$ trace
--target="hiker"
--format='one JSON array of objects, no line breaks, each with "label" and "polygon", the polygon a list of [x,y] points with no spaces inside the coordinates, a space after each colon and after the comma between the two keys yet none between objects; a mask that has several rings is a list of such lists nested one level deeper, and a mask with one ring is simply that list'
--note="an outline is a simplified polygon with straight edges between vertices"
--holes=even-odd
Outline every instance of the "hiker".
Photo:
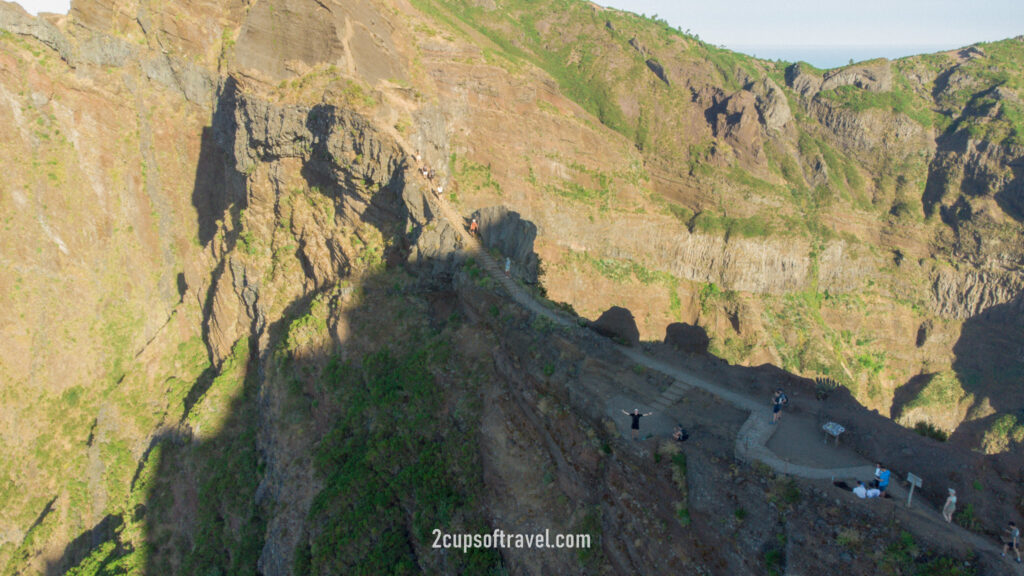
[{"label": "hiker", "polygon": [[863,483],[864,482],[857,480],[857,486],[852,490],[855,495],[862,499],[866,498],[867,489]]},{"label": "hiker", "polygon": [[434,177],[434,173],[433,169],[429,169],[426,175],[426,177],[429,179],[427,180],[433,181]]},{"label": "hiker", "polygon": [[948,488],[949,495],[942,510],[942,514],[947,523],[951,523],[956,506],[957,498],[955,488]]},{"label": "hiker", "polygon": [[440,197],[443,193],[444,186],[443,185],[439,185],[437,189],[437,195]]},{"label": "hiker", "polygon": [[851,491],[861,499],[871,499],[880,497],[880,491],[874,488],[867,488],[863,482],[858,479],[856,487]]},{"label": "hiker", "polygon": [[469,231],[474,237],[478,236],[478,232],[479,228],[477,221],[475,218],[473,218],[469,227]]},{"label": "hiker", "polygon": [[891,473],[888,468],[878,463],[876,473],[876,486],[882,495],[884,495],[888,487],[890,481]]},{"label": "hiker", "polygon": [[633,440],[638,440],[640,418],[653,415],[653,411],[642,415],[636,407],[632,413],[622,410],[622,412],[632,418],[631,431]]},{"label": "hiker", "polygon": [[773,409],[773,413],[771,423],[774,424],[778,422],[781,416],[781,412],[784,405],[788,404],[788,399],[782,389],[778,388],[775,392],[772,399]]},{"label": "hiker", "polygon": [[505,273],[506,277],[509,277],[510,275],[511,262],[509,257],[506,257],[505,266]]},{"label": "hiker", "polygon": [[686,441],[689,437],[688,432],[683,428],[681,424],[677,424],[672,435],[673,439],[681,443]]},{"label": "hiker", "polygon": [[881,493],[878,489],[872,488],[868,489],[863,482],[858,480],[857,486],[851,491],[861,499],[871,499],[880,497]]},{"label": "hiker", "polygon": [[1020,530],[1013,521],[1010,521],[1007,527],[1004,531],[1004,536],[1002,537],[1003,545],[1002,557],[1006,556],[1008,550],[1012,549],[1016,556],[1016,561],[1019,565],[1022,561],[1019,549],[1020,535]]}]

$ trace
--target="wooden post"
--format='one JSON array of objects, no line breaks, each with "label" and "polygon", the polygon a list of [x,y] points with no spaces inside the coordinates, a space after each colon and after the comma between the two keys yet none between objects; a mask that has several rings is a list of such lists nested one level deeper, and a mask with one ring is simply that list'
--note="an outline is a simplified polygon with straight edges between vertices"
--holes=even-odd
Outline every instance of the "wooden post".
[{"label": "wooden post", "polygon": [[910,489],[908,494],[907,507],[911,507],[912,499],[915,487],[920,487],[922,483],[922,479],[914,474],[908,472],[907,480],[910,484]]}]

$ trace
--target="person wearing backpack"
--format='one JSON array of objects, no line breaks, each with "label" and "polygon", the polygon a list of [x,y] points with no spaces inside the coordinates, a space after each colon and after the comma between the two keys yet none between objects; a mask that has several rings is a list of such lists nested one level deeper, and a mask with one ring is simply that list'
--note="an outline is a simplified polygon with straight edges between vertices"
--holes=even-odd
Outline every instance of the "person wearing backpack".
[{"label": "person wearing backpack", "polygon": [[772,399],[773,411],[771,423],[774,424],[778,422],[781,417],[782,407],[788,403],[788,398],[780,387],[775,392]]}]

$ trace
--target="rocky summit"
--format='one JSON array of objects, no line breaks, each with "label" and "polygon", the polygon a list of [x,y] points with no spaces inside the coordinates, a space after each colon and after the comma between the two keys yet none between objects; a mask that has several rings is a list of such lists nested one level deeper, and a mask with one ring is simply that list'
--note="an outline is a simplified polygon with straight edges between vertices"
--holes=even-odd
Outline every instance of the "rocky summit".
[{"label": "rocky summit", "polygon": [[[1013,558],[1000,556],[1007,523],[1024,517],[1024,37],[824,71],[803,63],[764,61],[707,44],[665,22],[577,0],[73,0],[69,14],[30,16],[19,5],[0,3],[0,575],[459,574],[1021,574]],[[874,477],[878,463],[892,471],[883,498],[860,500],[850,489]],[[788,400],[773,424],[772,403],[780,387]]]}]

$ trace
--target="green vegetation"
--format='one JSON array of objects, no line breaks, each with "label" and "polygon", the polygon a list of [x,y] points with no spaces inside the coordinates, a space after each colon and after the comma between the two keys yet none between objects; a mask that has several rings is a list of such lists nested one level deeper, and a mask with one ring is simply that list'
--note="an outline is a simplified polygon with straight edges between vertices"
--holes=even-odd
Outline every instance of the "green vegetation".
[{"label": "green vegetation", "polygon": [[478,191],[489,189],[498,195],[502,195],[502,187],[493,177],[490,165],[484,165],[473,162],[452,152],[450,162],[453,172],[453,177],[459,184],[460,188]]},{"label": "green vegetation", "polygon": [[878,567],[881,574],[888,576],[897,576],[911,574],[918,576],[975,576],[976,572],[973,563],[969,565],[953,557],[929,552],[921,549],[917,544],[912,534],[903,530],[897,539],[887,546],[882,554]]},{"label": "green vegetation", "polygon": [[943,442],[948,441],[948,433],[928,422],[921,421],[915,424],[914,429],[918,434]]},{"label": "green vegetation", "polygon": [[875,92],[849,85],[831,90],[820,92],[819,96],[842,105],[846,109],[856,112],[861,112],[872,109],[886,110],[906,115],[926,128],[933,125],[933,114],[928,108],[927,103],[913,94],[899,89],[883,92]]},{"label": "green vegetation", "polygon": [[632,261],[607,258],[596,258],[585,252],[570,251],[566,252],[565,261],[571,265],[586,265],[601,276],[618,283],[627,283],[635,281],[644,285],[663,284],[671,288],[678,287],[678,279],[665,272],[651,270],[639,263]]},{"label": "green vegetation", "polygon": [[[294,570],[298,573],[402,574],[418,571],[413,542],[428,546],[433,528],[441,527],[450,532],[487,532],[486,522],[475,506],[482,479],[474,432],[447,426],[437,418],[443,402],[431,368],[447,364],[450,352],[439,338],[405,354],[385,349],[366,356],[359,365],[332,358],[324,373],[326,388],[340,410],[334,425],[317,448],[314,463],[325,486],[314,500],[309,513],[309,534],[302,539],[296,552]],[[500,558],[494,550],[472,549],[468,553],[450,556],[448,567],[455,572],[484,574],[500,566]]]},{"label": "green vegetation", "polygon": [[602,533],[601,510],[596,507],[586,513],[580,521],[574,525],[572,532],[576,534],[590,534],[591,547],[587,548],[578,548],[577,557],[581,566],[595,572],[599,570],[604,559],[601,542]]},{"label": "green vegetation", "polygon": [[738,91],[743,87],[740,79],[742,75],[756,80],[762,76],[762,72],[754,66],[751,58],[742,54],[726,49],[703,43],[694,43],[690,50],[699,57],[703,57],[712,64],[720,76],[725,87],[730,91]]},{"label": "green vegetation", "polygon": [[[255,493],[263,474],[256,439],[257,411],[256,400],[257,386],[255,375],[248,371],[249,341],[243,338],[235,345],[220,374],[212,383],[209,391],[196,406],[203,415],[189,420],[200,424],[214,424],[213,416],[228,414],[226,421],[220,422],[218,434],[210,440],[180,449],[165,448],[161,463],[162,481],[172,485],[181,472],[175,473],[169,468],[180,466],[179,461],[190,462],[195,468],[198,491],[197,524],[192,533],[195,543],[193,549],[177,551],[186,555],[182,568],[184,573],[209,573],[216,568],[221,574],[253,574],[263,544],[264,522],[256,504]],[[174,561],[161,556],[160,561]]]},{"label": "green vegetation", "polygon": [[672,457],[672,479],[679,489],[681,494],[680,499],[676,506],[676,515],[683,527],[689,527],[691,520],[688,504],[687,459],[685,453],[679,452]]},{"label": "green vegetation", "polygon": [[973,503],[968,503],[956,511],[954,518],[955,521],[964,528],[973,532],[981,532],[982,530],[981,524],[975,513]]},{"label": "green vegetation", "polygon": [[[413,6],[458,30],[463,25],[471,27],[488,38],[497,48],[501,58],[512,63],[523,59],[543,69],[557,81],[561,90],[607,126],[634,140],[636,126],[626,120],[614,98],[609,84],[602,74],[602,51],[599,41],[581,35],[564,44],[543,48],[545,43],[535,23],[545,10],[562,11],[575,18],[595,19],[594,15],[588,15],[582,4],[565,0],[554,0],[547,6],[540,6],[527,0],[512,1],[497,14],[475,4],[458,0],[413,0]],[[516,14],[512,18],[505,15]]]},{"label": "green vegetation", "polygon": [[920,392],[906,404],[905,409],[920,408],[936,408],[946,410],[954,410],[960,404],[965,402],[970,403],[971,396],[965,392],[956,374],[951,371],[945,371],[934,375]]},{"label": "green vegetation", "polygon": [[673,216],[683,224],[689,227],[690,224],[694,216],[694,212],[686,207],[672,203],[668,203],[666,206],[666,210]]},{"label": "green vegetation", "polygon": [[767,496],[769,501],[774,503],[777,507],[784,508],[790,508],[800,501],[801,495],[798,486],[793,478],[780,476],[776,478],[770,488]]},{"label": "green vegetation", "polygon": [[[612,202],[614,195],[612,188],[614,180],[622,175],[609,173],[596,169],[592,169],[575,162],[569,162],[568,167],[573,171],[575,180],[559,180],[553,183],[546,183],[540,188],[547,193],[591,206],[602,212],[608,212],[612,207]],[[560,161],[558,155],[549,155],[549,160]],[[577,180],[591,183],[589,187],[579,183]]]},{"label": "green vegetation", "polygon": [[954,125],[954,129],[965,127],[971,138],[1011,146],[1024,146],[1024,105],[1018,100],[1000,99],[990,92],[973,98],[964,111],[964,115],[960,121]]},{"label": "green vegetation", "polygon": [[1021,444],[1024,440],[1024,421],[1012,414],[1002,414],[996,420],[983,435],[982,448],[986,454],[996,454],[1008,451],[1012,446]]},{"label": "green vegetation", "polygon": [[711,211],[702,211],[693,219],[692,224],[693,231],[714,235],[724,235],[727,239],[734,236],[743,238],[766,237],[773,234],[774,228],[766,219],[758,215],[746,218],[735,218],[717,214]]}]

